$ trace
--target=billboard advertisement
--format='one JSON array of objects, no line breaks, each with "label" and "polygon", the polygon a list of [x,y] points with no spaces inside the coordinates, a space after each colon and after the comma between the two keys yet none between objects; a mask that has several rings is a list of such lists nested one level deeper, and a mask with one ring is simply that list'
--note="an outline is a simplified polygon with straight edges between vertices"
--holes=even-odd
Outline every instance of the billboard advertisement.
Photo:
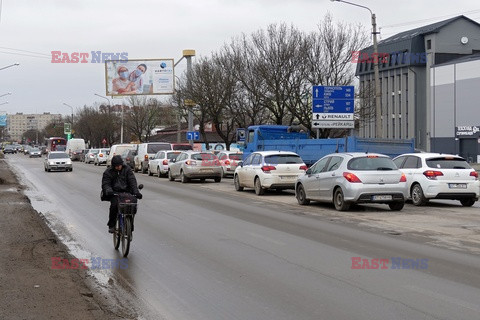
[{"label": "billboard advertisement", "polygon": [[109,96],[148,95],[174,94],[174,59],[140,59],[138,60],[109,60],[105,61],[106,95]]},{"label": "billboard advertisement", "polygon": [[6,127],[7,125],[7,115],[5,114],[0,114],[0,127]]}]

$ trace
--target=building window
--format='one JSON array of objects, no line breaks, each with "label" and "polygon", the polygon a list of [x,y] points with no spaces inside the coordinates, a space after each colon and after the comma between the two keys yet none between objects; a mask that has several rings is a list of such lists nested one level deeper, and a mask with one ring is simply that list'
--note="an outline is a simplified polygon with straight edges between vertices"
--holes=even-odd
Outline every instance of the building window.
[{"label": "building window", "polygon": [[429,40],[431,39],[427,40],[427,50],[431,50],[431,40]]}]

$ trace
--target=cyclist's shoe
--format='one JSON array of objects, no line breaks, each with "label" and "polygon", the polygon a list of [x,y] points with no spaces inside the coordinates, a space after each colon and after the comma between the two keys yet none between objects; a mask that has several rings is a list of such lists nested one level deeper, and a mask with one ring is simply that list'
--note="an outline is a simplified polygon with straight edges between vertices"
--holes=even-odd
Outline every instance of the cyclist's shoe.
[{"label": "cyclist's shoe", "polygon": [[109,227],[108,230],[109,233],[114,233],[115,231],[115,227]]}]

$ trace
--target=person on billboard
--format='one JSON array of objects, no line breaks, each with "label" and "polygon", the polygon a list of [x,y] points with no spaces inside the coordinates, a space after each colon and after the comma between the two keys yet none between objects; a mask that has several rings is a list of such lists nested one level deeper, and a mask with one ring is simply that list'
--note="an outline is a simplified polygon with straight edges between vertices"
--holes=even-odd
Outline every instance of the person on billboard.
[{"label": "person on billboard", "polygon": [[117,72],[119,76],[119,77],[113,79],[112,82],[113,86],[112,90],[114,94],[130,94],[134,92],[133,87],[134,87],[134,83],[129,80],[129,75],[128,68],[122,65],[117,68]]},{"label": "person on billboard", "polygon": [[144,75],[148,67],[144,64],[141,64],[137,66],[137,67],[134,71],[130,73],[129,78],[129,79],[133,85],[132,90],[134,90],[136,94],[142,94],[143,92],[143,83],[144,85],[143,78],[143,73]]}]

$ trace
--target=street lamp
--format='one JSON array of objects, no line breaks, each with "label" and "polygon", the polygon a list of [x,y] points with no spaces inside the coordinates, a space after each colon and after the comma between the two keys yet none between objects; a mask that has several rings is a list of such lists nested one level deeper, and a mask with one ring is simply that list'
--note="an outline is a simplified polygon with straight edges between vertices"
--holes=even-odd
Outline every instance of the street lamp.
[{"label": "street lamp", "polygon": [[10,65],[0,68],[0,70],[1,70],[11,67],[15,66],[19,66],[21,64],[17,63],[13,63],[15,64]]},{"label": "street lamp", "polygon": [[73,107],[65,103],[62,104],[71,108],[72,125],[71,129],[73,128],[74,116],[74,111]]},{"label": "street lamp", "polygon": [[382,137],[381,109],[380,83],[379,78],[378,53],[377,34],[380,33],[376,31],[376,17],[374,13],[368,7],[361,5],[342,0],[330,0],[333,2],[341,2],[366,9],[370,12],[371,16],[372,29],[373,41],[374,53],[373,60],[374,66],[375,88],[375,94],[376,116],[375,115],[376,122],[376,138]]},{"label": "street lamp", "polygon": [[[123,101],[122,99],[121,114],[121,130],[120,143],[123,143],[124,131],[124,108]],[[111,106],[111,101],[107,97],[94,93],[94,95],[102,98],[107,100],[109,104],[110,108]]]},{"label": "street lamp", "polygon": [[9,92],[8,93],[1,95],[0,96],[1,97],[8,95],[11,95],[13,93]]}]

